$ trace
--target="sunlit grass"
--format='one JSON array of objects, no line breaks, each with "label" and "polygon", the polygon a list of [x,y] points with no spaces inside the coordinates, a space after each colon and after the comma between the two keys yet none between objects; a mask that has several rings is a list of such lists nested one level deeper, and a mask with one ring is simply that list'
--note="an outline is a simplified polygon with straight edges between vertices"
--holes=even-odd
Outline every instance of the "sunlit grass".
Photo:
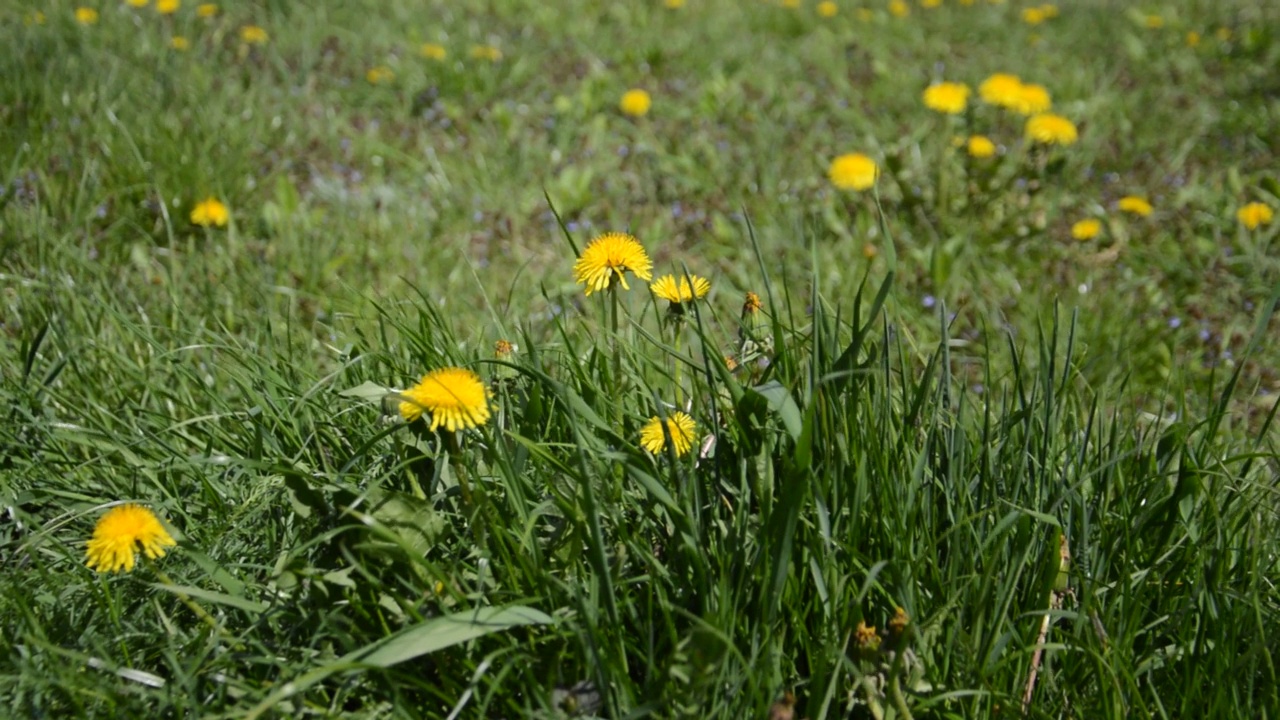
[{"label": "sunlit grass", "polygon": [[[0,615],[6,619],[0,696],[11,716],[692,717],[1098,717],[1269,717],[1278,713],[1273,638],[1280,629],[1276,438],[1278,270],[1273,106],[1276,9],[1252,2],[1123,11],[1105,4],[666,2],[497,3],[83,5],[1,10],[0,160],[0,394],[8,413],[0,435]],[[134,502],[132,521],[90,547],[98,522]],[[1002,94],[986,80],[1016,72]]]}]

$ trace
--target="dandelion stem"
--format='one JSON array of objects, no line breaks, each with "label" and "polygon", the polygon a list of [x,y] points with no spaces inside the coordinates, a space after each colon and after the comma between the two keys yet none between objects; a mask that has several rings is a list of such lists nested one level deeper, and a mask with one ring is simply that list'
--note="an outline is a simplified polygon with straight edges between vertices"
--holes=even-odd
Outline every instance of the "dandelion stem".
[{"label": "dandelion stem", "polygon": [[178,589],[177,585],[168,575],[158,568],[151,558],[143,554],[144,561],[154,574],[161,584],[169,588],[184,605],[213,630],[220,635],[229,636],[228,632],[206,611],[187,594]]},{"label": "dandelion stem", "polygon": [[683,407],[682,386],[681,380],[682,372],[682,365],[680,357],[680,352],[682,323],[679,317],[673,319],[671,324],[674,329],[673,348],[675,352],[673,358],[674,367],[675,399],[677,407]]},{"label": "dandelion stem", "polygon": [[474,507],[473,497],[465,466],[461,459],[461,453],[456,432],[446,431],[442,434],[446,447],[447,461],[452,468],[459,485],[460,492],[465,506]]},{"label": "dandelion stem", "polygon": [[913,716],[910,710],[901,687],[901,677],[903,673],[907,649],[905,642],[895,654],[889,674],[888,688],[889,692],[889,698],[900,717],[906,720],[912,720]]},{"label": "dandelion stem", "polygon": [[898,713],[900,717],[906,720],[912,720],[913,717],[911,713],[904,694],[901,688],[900,679],[896,673],[890,678],[889,687],[892,702],[895,709]]},{"label": "dandelion stem", "polygon": [[610,380],[614,386],[614,397],[615,425],[618,432],[622,432],[623,411],[622,406],[622,394],[621,344],[619,334],[619,299],[616,284],[611,284],[608,289],[610,300],[610,335],[613,365],[613,376]]},{"label": "dandelion stem", "polygon": [[487,509],[483,492],[473,493],[466,465],[463,461],[461,449],[457,432],[445,432],[444,437],[449,464],[458,483],[463,505],[466,509],[473,527],[476,546],[483,548],[486,544],[488,519],[485,514]]},{"label": "dandelion stem", "polygon": [[936,164],[938,171],[937,194],[937,207],[944,217],[949,213],[949,196],[950,192],[949,183],[950,170],[948,162],[949,149],[945,139],[937,144],[938,150],[938,156]]}]

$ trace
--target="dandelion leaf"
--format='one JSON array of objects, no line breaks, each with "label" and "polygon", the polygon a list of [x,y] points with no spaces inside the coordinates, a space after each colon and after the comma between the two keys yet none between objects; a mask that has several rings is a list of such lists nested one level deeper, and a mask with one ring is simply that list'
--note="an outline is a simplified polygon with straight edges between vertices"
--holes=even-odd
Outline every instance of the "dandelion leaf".
[{"label": "dandelion leaf", "polygon": [[525,606],[512,606],[503,608],[484,608],[432,619],[408,628],[353,653],[347,657],[365,665],[384,668],[449,647],[517,626],[553,624],[553,618],[539,611]]},{"label": "dandelion leaf", "polygon": [[369,381],[367,381],[359,385],[345,390],[339,391],[339,396],[359,399],[371,402],[382,402],[387,395],[394,392],[390,389]]},{"label": "dandelion leaf", "polygon": [[793,440],[799,440],[803,427],[803,420],[799,407],[788,389],[777,381],[772,381],[755,387],[750,391],[765,399],[770,409],[778,415],[785,429]]},{"label": "dandelion leaf", "polygon": [[446,529],[446,523],[438,514],[428,501],[401,492],[386,492],[381,498],[372,498],[373,510],[369,513],[398,537],[405,547],[417,553],[424,554],[435,544]]}]

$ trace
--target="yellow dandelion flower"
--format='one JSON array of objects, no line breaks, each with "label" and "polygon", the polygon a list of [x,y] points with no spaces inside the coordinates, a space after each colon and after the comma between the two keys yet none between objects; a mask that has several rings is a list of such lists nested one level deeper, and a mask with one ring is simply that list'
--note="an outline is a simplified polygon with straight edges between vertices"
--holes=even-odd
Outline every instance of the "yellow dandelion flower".
[{"label": "yellow dandelion flower", "polygon": [[1153,14],[1149,14],[1144,17],[1143,20],[1145,27],[1152,29],[1160,29],[1164,27],[1165,22],[1162,16]]},{"label": "yellow dandelion flower", "polygon": [[137,546],[140,545],[148,558],[157,559],[166,555],[166,548],[177,544],[151,510],[143,506],[131,503],[114,507],[103,515],[96,523],[93,534],[86,547],[87,566],[99,572],[131,571],[135,567]]},{"label": "yellow dandelion flower", "polygon": [[841,155],[834,159],[829,166],[828,175],[830,182],[841,190],[849,190],[862,191],[871,188],[874,184],[878,175],[878,168],[875,162],[867,156],[859,153],[850,153]]},{"label": "yellow dandelion flower", "polygon": [[487,391],[479,376],[473,371],[454,366],[435,370],[423,376],[418,384],[400,393],[403,399],[399,406],[399,412],[404,419],[411,422],[421,417],[425,411],[431,414],[430,431],[442,426],[450,432],[477,427],[487,422],[490,416],[490,409]]},{"label": "yellow dandelion flower", "polygon": [[642,89],[631,89],[624,93],[621,98],[619,104],[620,110],[625,114],[634,117],[641,117],[647,114],[651,106],[651,97],[649,93]]},{"label": "yellow dandelion flower", "polygon": [[432,60],[441,61],[447,57],[447,51],[445,47],[439,44],[433,43],[425,43],[420,46],[419,53],[422,57]]},{"label": "yellow dandelion flower", "polygon": [[87,7],[78,7],[74,12],[75,20],[83,25],[92,25],[97,23],[99,19],[99,14],[96,9]]},{"label": "yellow dandelion flower", "polygon": [[1032,115],[1047,112],[1052,108],[1051,96],[1046,88],[1038,84],[1029,83],[1020,85],[1012,109],[1023,115]]},{"label": "yellow dandelion flower", "polygon": [[817,4],[816,10],[818,15],[825,18],[831,18],[838,14],[838,6],[833,0],[825,0]]},{"label": "yellow dandelion flower", "polygon": [[910,9],[908,4],[903,0],[891,0],[888,6],[890,13],[894,16],[900,18],[907,17],[910,13]]},{"label": "yellow dandelion flower", "polygon": [[989,158],[995,155],[997,150],[996,146],[993,141],[984,136],[978,135],[974,135],[967,139],[967,151],[970,156],[981,159]]},{"label": "yellow dandelion flower", "polygon": [[500,360],[507,360],[514,354],[517,348],[514,344],[504,339],[500,339],[495,342],[495,357]]},{"label": "yellow dandelion flower", "polygon": [[895,609],[894,617],[890,620],[889,625],[891,632],[895,635],[901,635],[908,625],[910,621],[910,617],[903,607],[898,606]]},{"label": "yellow dandelion flower", "polygon": [[1045,21],[1046,17],[1043,9],[1036,7],[1022,9],[1022,20],[1029,25],[1037,25]]},{"label": "yellow dandelion flower", "polygon": [[1043,144],[1071,145],[1078,139],[1076,126],[1069,120],[1061,116],[1048,113],[1035,115],[1028,119],[1025,130],[1027,136],[1036,142]]},{"label": "yellow dandelion flower", "polygon": [[726,369],[730,372],[735,372],[739,366],[737,361],[732,356],[726,355],[723,358],[725,365]]},{"label": "yellow dandelion flower", "polygon": [[149,0],[126,0],[128,5],[134,8],[141,8],[146,6],[149,2]]},{"label": "yellow dandelion flower", "polygon": [[696,422],[684,412],[677,411],[668,415],[665,425],[666,431],[660,418],[656,416],[651,418],[647,424],[640,430],[640,441],[643,448],[653,454],[661,453],[666,445],[666,436],[670,435],[673,448],[677,457],[685,455],[692,447],[696,429]]},{"label": "yellow dandelion flower", "polygon": [[1251,202],[1239,208],[1236,215],[1239,222],[1249,230],[1254,230],[1263,225],[1269,224],[1272,220],[1274,215],[1272,208],[1265,204],[1260,202]]},{"label": "yellow dandelion flower", "polygon": [[878,248],[872,243],[865,243],[862,249],[863,257],[869,260],[873,259],[878,256]]},{"label": "yellow dandelion flower", "polygon": [[970,158],[986,159],[996,155],[996,143],[992,141],[989,137],[982,135],[969,136],[965,143],[965,150],[969,152]]},{"label": "yellow dandelion flower", "polygon": [[964,112],[970,93],[970,87],[963,83],[945,82],[939,82],[931,85],[924,90],[923,95],[924,104],[930,109],[942,113],[956,115]]},{"label": "yellow dandelion flower", "polygon": [[858,647],[867,650],[877,650],[880,644],[881,638],[874,626],[867,626],[864,621],[860,621],[855,631],[855,641]]},{"label": "yellow dandelion flower", "polygon": [[376,66],[366,71],[366,81],[374,85],[384,84],[390,82],[394,79],[395,75],[394,71],[388,67],[384,66]]},{"label": "yellow dandelion flower", "polygon": [[802,0],[781,0],[781,7],[788,9],[796,9],[800,8],[802,4]]},{"label": "yellow dandelion flower", "polygon": [[251,45],[258,45],[265,44],[269,38],[268,33],[261,27],[254,25],[248,25],[241,28],[240,33],[241,40],[245,43]]},{"label": "yellow dandelion flower", "polygon": [[1072,225],[1071,232],[1073,238],[1077,240],[1084,241],[1090,240],[1096,238],[1101,232],[1102,228],[1102,224],[1100,220],[1092,218],[1077,221]]},{"label": "yellow dandelion flower", "polygon": [[931,9],[939,7],[942,5],[942,0],[921,0],[921,6],[927,9]]},{"label": "yellow dandelion flower", "polygon": [[1021,98],[1022,81],[1018,76],[1005,73],[996,73],[985,79],[979,86],[979,95],[984,102],[1001,107],[1010,108],[1015,107]]},{"label": "yellow dandelion flower", "polygon": [[1194,31],[1188,31],[1185,36],[1185,42],[1188,47],[1195,48],[1199,46],[1201,41],[1201,33]]},{"label": "yellow dandelion flower", "polygon": [[180,7],[180,0],[157,0],[156,5],[156,11],[161,14],[167,15],[176,13]]},{"label": "yellow dandelion flower", "polygon": [[190,47],[190,42],[186,37],[180,36],[174,36],[169,43],[174,50],[181,52],[187,51]]},{"label": "yellow dandelion flower", "polygon": [[685,0],[664,0],[664,6],[669,9],[678,9],[682,8],[685,4]]},{"label": "yellow dandelion flower", "polygon": [[503,55],[500,49],[495,46],[489,45],[474,45],[469,50],[469,54],[471,58],[479,60],[484,60],[495,63],[500,61]]},{"label": "yellow dandelion flower", "polygon": [[190,219],[193,224],[205,227],[215,226],[222,227],[228,223],[229,213],[227,206],[216,198],[210,197],[196,204],[190,215]]},{"label": "yellow dandelion flower", "polygon": [[1143,217],[1151,215],[1153,211],[1153,207],[1148,201],[1143,198],[1135,196],[1127,196],[1120,199],[1117,205],[1119,210]]},{"label": "yellow dandelion flower", "polygon": [[758,313],[763,307],[761,299],[758,294],[752,291],[748,291],[745,295],[742,311],[742,315],[745,317]]},{"label": "yellow dandelion flower", "polygon": [[611,232],[594,238],[583,251],[573,268],[577,283],[586,285],[585,295],[610,288],[615,276],[624,288],[630,290],[624,274],[628,271],[647,281],[652,279],[652,262],[637,239],[629,234]]},{"label": "yellow dandelion flower", "polygon": [[197,6],[196,15],[201,18],[210,18],[216,16],[219,12],[219,5],[212,3],[204,3]]},{"label": "yellow dandelion flower", "polygon": [[659,278],[651,284],[651,290],[658,298],[666,300],[675,305],[681,305],[703,297],[709,292],[710,284],[708,280],[696,275],[677,278],[671,274]]}]

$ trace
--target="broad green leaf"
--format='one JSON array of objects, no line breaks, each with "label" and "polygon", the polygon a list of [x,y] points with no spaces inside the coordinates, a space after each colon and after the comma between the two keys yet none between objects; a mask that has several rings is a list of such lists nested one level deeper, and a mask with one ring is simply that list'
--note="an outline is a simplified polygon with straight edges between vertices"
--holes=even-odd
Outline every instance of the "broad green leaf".
[{"label": "broad green leaf", "polygon": [[629,475],[654,499],[669,509],[676,512],[682,512],[675,500],[663,485],[656,479],[650,475],[634,467],[628,465],[627,470]]},{"label": "broad green leaf", "polygon": [[380,402],[388,395],[393,393],[393,390],[377,384],[370,381],[366,381],[360,385],[337,392],[339,396],[355,398],[365,400],[371,402]]},{"label": "broad green leaf", "polygon": [[183,554],[194,561],[212,580],[220,585],[230,594],[238,596],[243,595],[245,588],[245,584],[236,578],[229,572],[204,553],[184,545]]},{"label": "broad green leaf", "polygon": [[251,720],[261,716],[282,701],[319,683],[333,674],[347,670],[358,671],[372,667],[386,668],[411,659],[517,626],[554,624],[554,620],[544,613],[524,606],[511,606],[503,608],[482,608],[424,621],[350,653],[333,662],[317,667],[282,685],[245,715],[246,720]]},{"label": "broad green leaf", "polygon": [[159,583],[153,583],[152,587],[176,594],[184,594],[192,598],[212,603],[230,606],[252,613],[263,613],[270,607],[265,603],[250,600],[246,598],[202,589],[189,586],[170,585]]},{"label": "broad green leaf", "polygon": [[764,398],[771,409],[778,414],[786,430],[793,440],[799,440],[803,427],[803,419],[798,406],[788,389],[777,381],[773,381],[755,387],[750,390]]},{"label": "broad green leaf", "polygon": [[433,546],[447,527],[447,523],[439,515],[429,501],[404,493],[392,491],[370,491],[371,510],[369,514],[398,536],[407,548],[424,554]]},{"label": "broad green leaf", "polygon": [[345,658],[370,666],[385,668],[424,655],[516,626],[553,624],[553,618],[539,611],[521,605],[502,608],[483,608],[433,619],[413,626],[350,654]]}]

